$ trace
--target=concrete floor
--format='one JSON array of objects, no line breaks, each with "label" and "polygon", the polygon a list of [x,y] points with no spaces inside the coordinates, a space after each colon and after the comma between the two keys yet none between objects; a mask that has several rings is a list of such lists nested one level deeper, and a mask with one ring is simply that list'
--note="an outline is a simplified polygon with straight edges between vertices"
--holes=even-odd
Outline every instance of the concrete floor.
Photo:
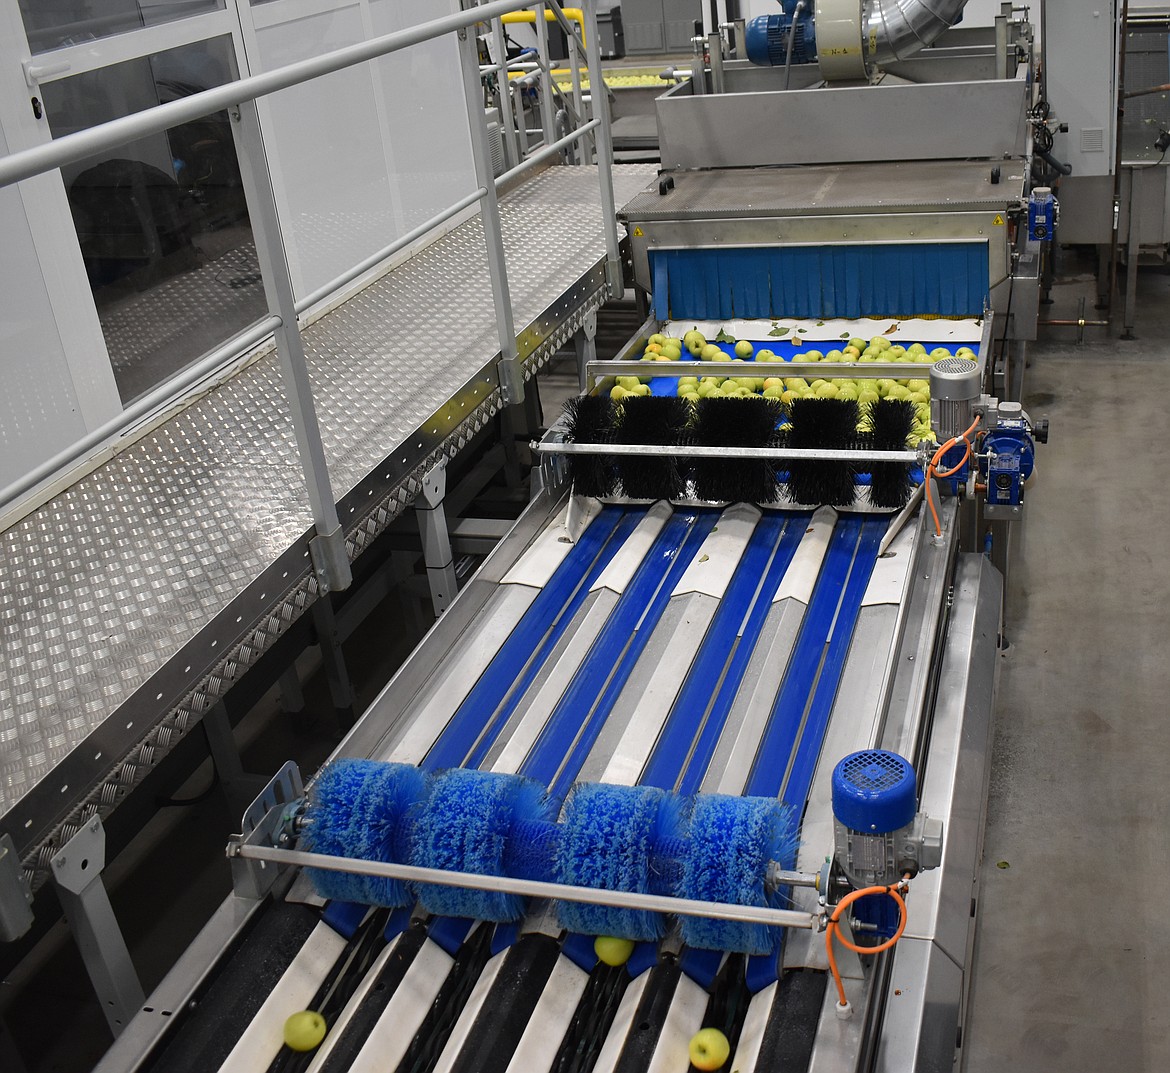
[{"label": "concrete floor", "polygon": [[[1025,407],[1033,417],[1051,417],[1051,442],[1038,453],[1037,478],[1020,532],[1008,592],[1008,652],[1003,655],[974,977],[973,1006],[966,1036],[966,1072],[1170,1070],[1170,1019],[1165,992],[1170,936],[1166,928],[1166,885],[1170,878],[1170,852],[1165,819],[1170,797],[1170,729],[1165,701],[1170,692],[1170,602],[1167,598],[1170,502],[1159,490],[1158,441],[1167,429],[1166,399],[1170,397],[1170,277],[1157,270],[1141,271],[1136,342],[1108,338],[1098,328],[1078,347],[1073,329],[1052,329],[1034,349],[1025,384]],[[1081,274],[1056,287],[1052,316],[1075,316],[1075,300],[1092,286]]]}]

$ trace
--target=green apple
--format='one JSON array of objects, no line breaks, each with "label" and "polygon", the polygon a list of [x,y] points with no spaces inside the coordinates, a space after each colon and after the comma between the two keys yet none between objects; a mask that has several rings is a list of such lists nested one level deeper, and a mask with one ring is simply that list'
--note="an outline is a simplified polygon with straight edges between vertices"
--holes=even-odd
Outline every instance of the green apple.
[{"label": "green apple", "polygon": [[619,385],[612,387],[610,394],[611,400],[618,402],[633,393],[629,390]]},{"label": "green apple", "polygon": [[822,398],[837,398],[839,394],[839,390],[836,384],[832,382],[823,382],[814,389],[816,396]]},{"label": "green apple", "polygon": [[929,404],[929,399],[926,393],[918,391],[912,391],[908,396],[908,400],[916,404]]},{"label": "green apple", "polygon": [[871,389],[863,389],[858,396],[858,402],[862,405],[871,405],[879,401],[880,397],[876,392]]},{"label": "green apple", "polygon": [[843,349],[842,353],[845,358],[850,361],[857,361],[860,356],[861,351],[857,348],[851,345]]},{"label": "green apple", "polygon": [[594,945],[595,952],[599,960],[610,966],[616,966],[625,965],[632,953],[635,945],[632,940],[610,936],[597,936]]},{"label": "green apple", "polygon": [[284,1043],[292,1050],[300,1052],[307,1052],[317,1047],[325,1037],[327,1029],[325,1020],[318,1012],[306,1010],[291,1015],[284,1023],[283,1032]]},{"label": "green apple", "polygon": [[688,1047],[688,1055],[693,1066],[700,1071],[712,1071],[720,1069],[727,1061],[730,1055],[730,1044],[726,1036],[716,1028],[703,1028],[693,1036]]},{"label": "green apple", "polygon": [[651,335],[647,341],[650,344],[656,344],[661,346],[667,342],[667,337],[659,333],[656,333]]},{"label": "green apple", "polygon": [[649,396],[652,392],[648,384],[639,384],[638,387],[630,389],[630,393],[639,396]]},{"label": "green apple", "polygon": [[779,360],[773,351],[766,348],[762,348],[756,352],[756,360],[759,362],[773,362]]},{"label": "green apple", "polygon": [[844,358],[842,351],[835,349],[828,351],[824,356],[824,360],[828,362],[839,362],[845,359]]},{"label": "green apple", "polygon": [[937,347],[930,351],[930,356],[935,359],[940,359],[947,358],[952,356],[949,350],[944,347]]},{"label": "green apple", "polygon": [[765,390],[774,387],[780,387],[782,390],[784,386],[784,381],[778,377],[771,377],[764,379],[762,386]]},{"label": "green apple", "polygon": [[785,385],[787,389],[796,390],[807,389],[809,385],[806,379],[797,377],[785,378]]},{"label": "green apple", "polygon": [[865,349],[867,345],[865,340],[859,337],[849,338],[848,345],[861,352]]},{"label": "green apple", "polygon": [[754,352],[754,348],[751,342],[746,340],[740,340],[735,343],[734,350],[736,357],[743,360],[750,359]]},{"label": "green apple", "polygon": [[784,393],[783,388],[776,386],[773,386],[763,389],[762,396],[769,399],[781,399]]},{"label": "green apple", "polygon": [[811,362],[817,362],[823,360],[824,354],[820,351],[814,349],[797,356],[792,360],[797,360]]},{"label": "green apple", "polygon": [[641,384],[641,380],[636,376],[617,376],[616,381],[617,385],[627,390],[635,388]]},{"label": "green apple", "polygon": [[957,349],[956,356],[961,357],[966,357],[970,359],[975,359],[975,352],[969,347],[964,346]]},{"label": "green apple", "polygon": [[676,361],[681,359],[681,349],[670,343],[666,343],[661,348],[660,355],[663,359],[668,360]]},{"label": "green apple", "polygon": [[838,387],[838,393],[836,397],[845,400],[855,400],[859,397],[858,392],[855,386],[847,383]]},{"label": "green apple", "polygon": [[692,355],[696,357],[700,355],[707,343],[706,339],[700,334],[696,332],[692,337],[689,343],[686,344],[687,348]]},{"label": "green apple", "polygon": [[908,349],[908,352],[914,354],[924,354],[927,352],[925,346],[920,343],[912,343]]},{"label": "green apple", "polygon": [[703,360],[708,361],[719,360],[726,360],[726,356],[720,347],[715,344],[706,344],[702,346],[698,356]]}]

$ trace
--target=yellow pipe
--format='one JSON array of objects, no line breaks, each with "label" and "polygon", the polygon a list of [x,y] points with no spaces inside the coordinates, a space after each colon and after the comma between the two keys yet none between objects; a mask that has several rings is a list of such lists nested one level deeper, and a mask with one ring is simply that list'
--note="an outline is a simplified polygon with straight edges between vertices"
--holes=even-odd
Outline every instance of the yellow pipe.
[{"label": "yellow pipe", "polygon": [[[536,12],[527,10],[507,13],[502,16],[502,23],[525,23],[536,24]],[[583,10],[579,8],[563,8],[563,13],[567,19],[574,21],[579,25],[582,46],[586,44],[585,20]],[[545,22],[556,22],[556,16],[552,10],[545,8]]]}]

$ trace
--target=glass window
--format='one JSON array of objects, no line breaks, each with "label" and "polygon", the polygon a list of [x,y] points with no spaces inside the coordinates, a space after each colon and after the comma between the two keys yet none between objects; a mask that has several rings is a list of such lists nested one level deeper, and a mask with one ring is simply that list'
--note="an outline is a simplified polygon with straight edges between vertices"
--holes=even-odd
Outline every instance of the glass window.
[{"label": "glass window", "polygon": [[18,0],[30,48],[34,54],[65,46],[73,45],[149,26],[224,9],[225,0]]},{"label": "glass window", "polygon": [[[62,169],[71,211],[121,397],[125,403],[145,393],[264,315],[266,306],[230,122],[226,111],[167,130]],[[236,77],[230,37],[221,37],[67,78],[42,86],[46,112],[55,138],[218,85]]]}]

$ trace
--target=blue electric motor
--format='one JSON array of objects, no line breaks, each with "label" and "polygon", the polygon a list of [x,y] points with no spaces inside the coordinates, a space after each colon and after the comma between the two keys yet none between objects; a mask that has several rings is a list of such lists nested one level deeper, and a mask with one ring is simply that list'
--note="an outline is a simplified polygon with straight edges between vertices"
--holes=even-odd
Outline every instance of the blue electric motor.
[{"label": "blue electric motor", "polygon": [[760,16],[748,21],[746,27],[746,47],[748,58],[752,63],[762,66],[784,66],[787,58],[790,29],[794,36],[792,46],[792,64],[804,64],[816,62],[817,56],[813,11],[814,5],[807,3],[798,16],[794,18],[797,0],[782,0],[782,13]]},{"label": "blue electric motor", "polygon": [[[835,855],[837,864],[856,888],[894,883],[905,873],[916,874],[920,868],[936,866],[937,851],[941,846],[941,823],[936,830],[925,817],[917,815],[917,789],[915,772],[909,762],[898,754],[884,750],[866,750],[848,755],[838,763],[832,774],[832,804],[835,821]],[[928,827],[930,831],[930,847],[923,846]]]},{"label": "blue electric motor", "polygon": [[1032,428],[1019,403],[1000,403],[997,426],[985,436],[981,446],[986,458],[986,503],[985,516],[995,519],[999,514],[995,508],[1015,508],[1021,506],[1024,498],[1024,483],[1032,473],[1035,463],[1035,448]]}]

